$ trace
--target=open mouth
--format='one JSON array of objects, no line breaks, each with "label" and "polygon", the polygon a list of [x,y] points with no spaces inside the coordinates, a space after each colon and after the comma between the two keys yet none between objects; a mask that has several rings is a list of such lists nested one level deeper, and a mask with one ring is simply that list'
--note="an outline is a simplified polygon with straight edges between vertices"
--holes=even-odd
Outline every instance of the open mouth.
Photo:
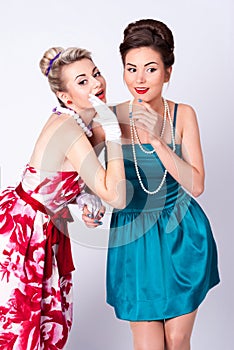
[{"label": "open mouth", "polygon": [[100,91],[96,94],[94,95],[96,96],[100,99],[103,100],[101,99],[105,99],[105,94],[103,90]]},{"label": "open mouth", "polygon": [[135,88],[135,91],[139,94],[144,94],[150,89],[148,88],[143,87],[141,88]]}]

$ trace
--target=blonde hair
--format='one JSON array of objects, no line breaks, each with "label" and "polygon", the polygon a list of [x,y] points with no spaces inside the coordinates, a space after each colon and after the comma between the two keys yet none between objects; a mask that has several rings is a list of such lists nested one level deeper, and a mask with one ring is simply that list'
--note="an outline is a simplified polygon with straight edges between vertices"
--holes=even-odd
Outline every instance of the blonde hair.
[{"label": "blonde hair", "polygon": [[[40,68],[43,75],[47,76],[48,80],[51,90],[55,93],[61,91],[66,91],[66,87],[63,78],[62,72],[62,67],[85,58],[92,61],[91,53],[85,49],[80,48],[76,47],[72,47],[65,49],[61,47],[52,47],[45,52],[42,58],[39,63]],[[63,104],[60,100],[58,101]]]}]

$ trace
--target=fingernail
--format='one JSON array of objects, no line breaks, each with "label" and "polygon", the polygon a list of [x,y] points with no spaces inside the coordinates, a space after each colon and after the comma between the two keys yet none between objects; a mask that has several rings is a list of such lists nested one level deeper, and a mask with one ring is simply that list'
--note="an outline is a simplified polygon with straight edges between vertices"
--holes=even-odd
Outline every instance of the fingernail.
[{"label": "fingernail", "polygon": [[102,225],[102,222],[98,220],[94,220],[94,223],[96,223],[100,225]]},{"label": "fingernail", "polygon": [[138,99],[138,102],[143,102],[143,100],[142,99]]},{"label": "fingernail", "polygon": [[92,218],[93,218],[93,215],[91,214],[87,214],[87,217]]}]

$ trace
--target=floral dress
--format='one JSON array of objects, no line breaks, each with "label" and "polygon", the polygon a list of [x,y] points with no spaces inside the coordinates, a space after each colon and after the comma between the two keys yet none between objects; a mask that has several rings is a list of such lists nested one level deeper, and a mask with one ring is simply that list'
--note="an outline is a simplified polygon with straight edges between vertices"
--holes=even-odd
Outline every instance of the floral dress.
[{"label": "floral dress", "polygon": [[71,253],[70,241],[67,228],[68,222],[73,221],[67,205],[78,195],[84,186],[83,182],[75,171],[61,172],[43,172],[27,165],[20,183],[17,187],[8,187],[0,193],[0,322],[0,350],[31,350],[64,349],[72,323],[72,282],[71,273],[74,269]]}]

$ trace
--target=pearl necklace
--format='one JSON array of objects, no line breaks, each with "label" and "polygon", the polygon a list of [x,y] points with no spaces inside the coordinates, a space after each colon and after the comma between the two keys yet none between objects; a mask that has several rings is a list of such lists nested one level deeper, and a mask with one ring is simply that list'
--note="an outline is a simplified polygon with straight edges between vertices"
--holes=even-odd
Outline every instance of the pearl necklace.
[{"label": "pearl necklace", "polygon": [[[151,154],[155,153],[155,149],[154,149],[150,151],[146,150],[142,145],[139,138],[135,124],[133,119],[132,118],[132,105],[133,101],[131,101],[129,105],[129,115],[131,119],[130,125],[134,134],[136,140],[139,146],[142,151],[143,152],[147,154]],[[163,124],[162,129],[160,135],[161,139],[163,137],[166,125],[167,111],[167,102],[166,104],[164,99],[163,98],[164,106],[164,111]]]},{"label": "pearl necklace", "polygon": [[93,134],[90,127],[85,125],[85,124],[81,118],[76,112],[71,109],[62,107],[60,106],[58,106],[53,109],[53,112],[59,115],[62,114],[62,113],[71,115],[76,121],[80,126],[89,138],[90,137],[93,135]]},{"label": "pearl necklace", "polygon": [[[135,168],[139,183],[144,192],[145,192],[150,195],[153,195],[159,192],[163,185],[166,179],[167,173],[167,169],[165,169],[164,174],[161,181],[159,185],[154,191],[150,191],[146,189],[142,181],[139,170],[136,156],[135,145],[135,138],[138,143],[140,148],[143,152],[147,154],[151,154],[155,152],[155,149],[151,150],[153,151],[148,151],[144,149],[140,141],[133,118],[132,117],[132,107],[133,101],[130,101],[129,106],[130,129],[132,145],[133,156]],[[174,153],[176,149],[175,141],[172,118],[171,120],[169,107],[167,101],[163,97],[164,109],[164,113],[162,131],[161,129],[160,138],[162,138],[163,137],[166,125],[166,119],[168,115],[168,117],[170,125],[171,133],[172,144],[173,148],[172,148]]]}]

